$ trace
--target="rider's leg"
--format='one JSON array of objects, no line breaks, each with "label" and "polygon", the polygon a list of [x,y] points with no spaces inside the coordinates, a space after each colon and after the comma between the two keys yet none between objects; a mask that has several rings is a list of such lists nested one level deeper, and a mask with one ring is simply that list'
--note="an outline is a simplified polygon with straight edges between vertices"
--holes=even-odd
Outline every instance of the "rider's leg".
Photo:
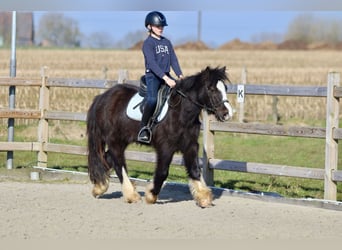
[{"label": "rider's leg", "polygon": [[151,132],[149,128],[147,126],[149,125],[149,121],[153,114],[156,106],[157,102],[158,91],[161,83],[161,79],[157,78],[155,75],[151,74],[146,74],[147,96],[141,123],[140,127],[141,127],[140,131],[138,135],[138,141],[142,142],[149,143],[151,139]]},{"label": "rider's leg", "polygon": [[148,143],[150,142],[151,135],[150,134],[151,132],[148,126],[149,121],[152,116],[154,112],[155,106],[149,105],[146,103],[144,108],[144,112],[142,118],[140,126],[140,131],[138,135],[138,141]]}]

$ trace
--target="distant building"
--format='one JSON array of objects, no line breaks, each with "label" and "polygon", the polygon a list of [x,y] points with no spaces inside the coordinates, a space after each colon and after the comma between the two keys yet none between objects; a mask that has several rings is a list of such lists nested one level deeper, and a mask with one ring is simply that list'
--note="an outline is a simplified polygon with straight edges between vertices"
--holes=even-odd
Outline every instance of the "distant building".
[{"label": "distant building", "polygon": [[[30,46],[34,44],[34,33],[33,12],[17,12],[16,32],[16,44],[19,46]],[[0,12],[0,46],[10,45],[11,41],[12,23],[12,12]]]}]

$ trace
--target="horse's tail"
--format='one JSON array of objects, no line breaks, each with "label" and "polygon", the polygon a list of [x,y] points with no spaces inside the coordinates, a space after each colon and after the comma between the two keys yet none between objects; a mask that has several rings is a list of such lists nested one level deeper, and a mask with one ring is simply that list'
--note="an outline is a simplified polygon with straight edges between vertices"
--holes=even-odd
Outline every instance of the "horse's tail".
[{"label": "horse's tail", "polygon": [[101,124],[97,123],[96,115],[97,111],[96,107],[97,107],[99,99],[97,96],[87,112],[87,127],[88,145],[87,143],[88,149],[88,172],[90,179],[93,184],[103,184],[107,183],[109,176],[108,177],[110,168],[105,160],[105,142],[104,137],[101,132]]}]

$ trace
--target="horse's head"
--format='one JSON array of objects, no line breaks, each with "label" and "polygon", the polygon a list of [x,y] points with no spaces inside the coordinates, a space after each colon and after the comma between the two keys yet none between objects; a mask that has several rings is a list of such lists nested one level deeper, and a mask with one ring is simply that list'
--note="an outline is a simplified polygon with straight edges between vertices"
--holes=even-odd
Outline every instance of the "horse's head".
[{"label": "horse's head", "polygon": [[212,68],[208,67],[203,71],[202,71],[205,82],[207,92],[206,109],[208,112],[214,114],[216,118],[220,121],[224,121],[228,120],[232,117],[233,113],[233,109],[227,98],[227,87],[224,81],[227,80],[229,81],[228,77],[226,74],[226,67],[218,68]]}]

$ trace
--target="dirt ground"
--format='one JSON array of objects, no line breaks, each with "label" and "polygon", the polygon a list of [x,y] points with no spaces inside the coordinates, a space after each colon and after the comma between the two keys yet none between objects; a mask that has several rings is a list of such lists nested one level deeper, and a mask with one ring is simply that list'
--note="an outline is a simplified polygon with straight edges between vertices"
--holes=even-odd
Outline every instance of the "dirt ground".
[{"label": "dirt ground", "polygon": [[[87,179],[86,175],[76,177],[72,174],[66,175],[51,173],[41,173],[41,180],[37,181],[30,180],[28,170],[19,172],[12,170],[0,171],[0,239],[99,239],[272,239],[304,239],[308,240],[327,239],[342,239],[342,210],[340,205],[333,205],[328,209],[319,207],[324,207],[325,202],[305,202],[274,198],[270,198],[236,193],[231,191],[213,189],[215,198],[213,207],[206,209],[202,209],[196,206],[186,185],[167,183],[160,194],[157,204],[147,205],[143,201],[136,204],[128,204],[123,202],[120,185],[115,181],[111,182],[108,192],[100,199],[93,198],[90,193],[92,186]],[[137,187],[140,194],[144,194],[144,183],[138,183]]]}]

